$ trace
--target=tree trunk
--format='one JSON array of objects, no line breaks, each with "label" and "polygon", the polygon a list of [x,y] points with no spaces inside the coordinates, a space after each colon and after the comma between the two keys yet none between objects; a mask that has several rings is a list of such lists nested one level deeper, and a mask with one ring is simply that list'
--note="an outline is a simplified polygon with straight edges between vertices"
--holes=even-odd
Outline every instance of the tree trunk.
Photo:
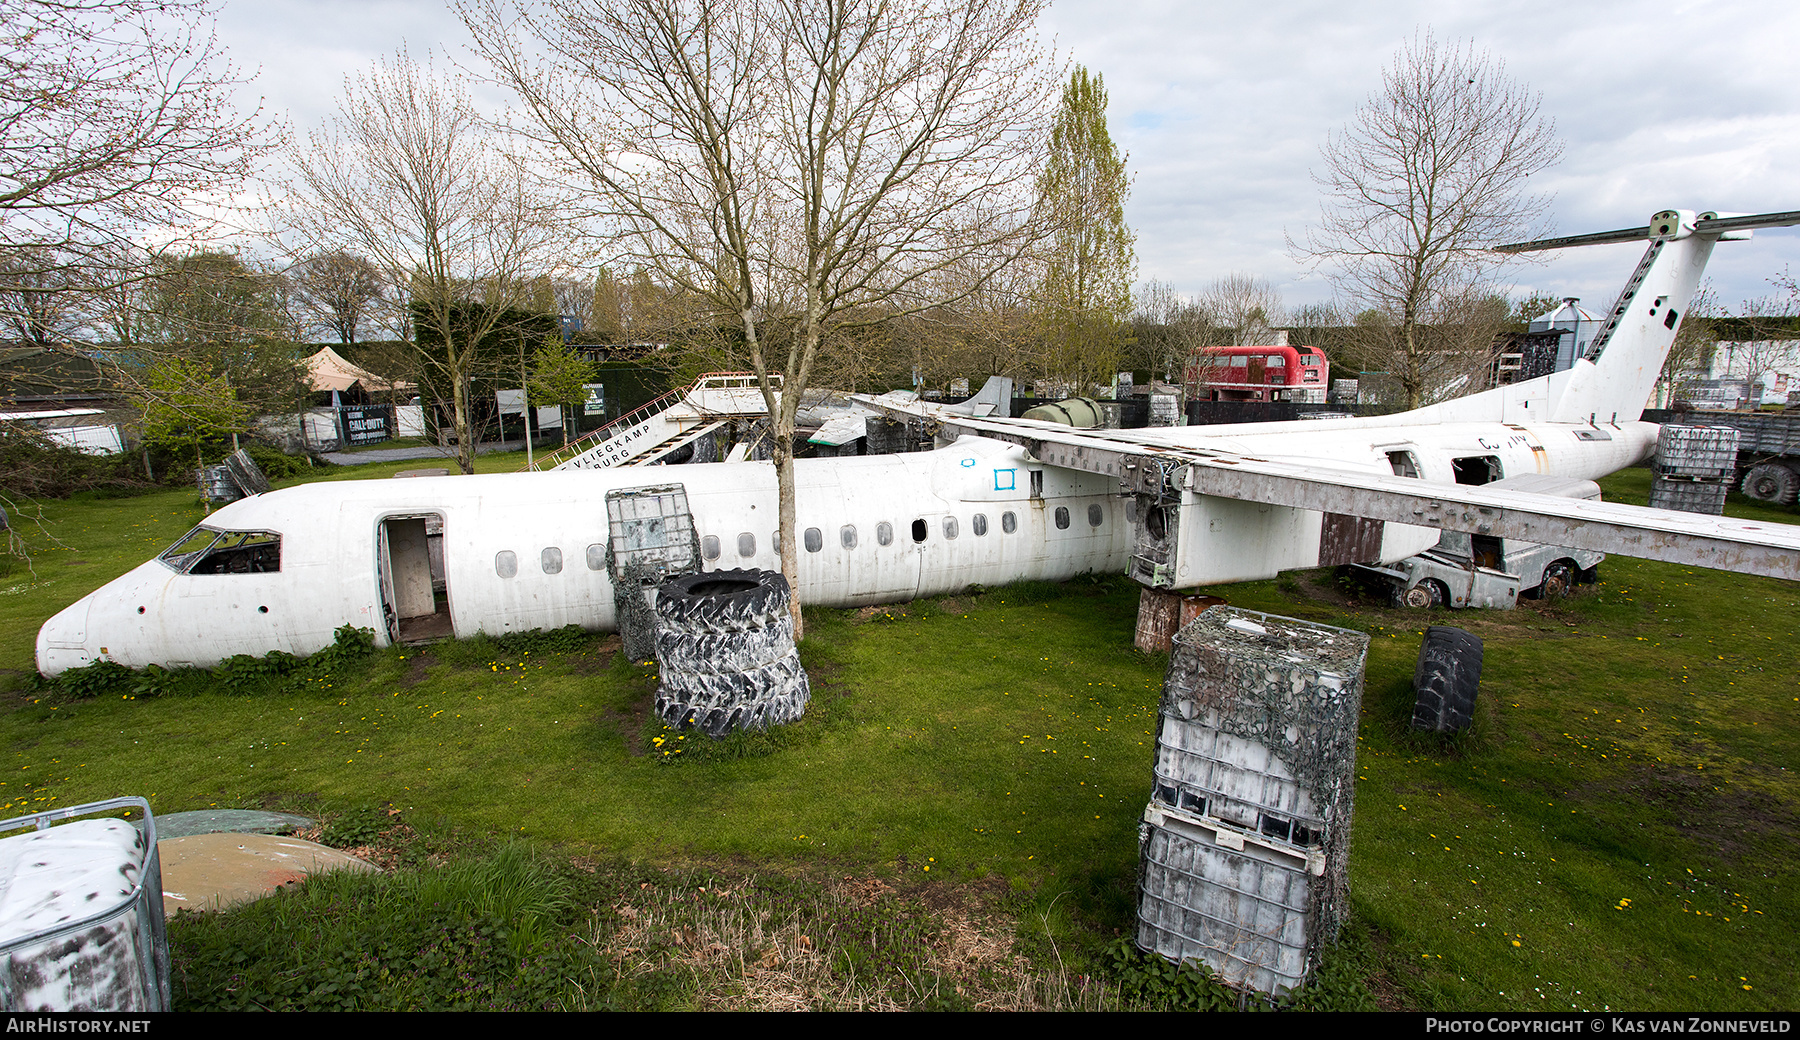
[{"label": "tree trunk", "polygon": [[469,411],[469,393],[465,374],[453,355],[449,358],[453,389],[453,419],[458,443],[457,460],[460,471],[465,475],[473,475],[475,455]]}]

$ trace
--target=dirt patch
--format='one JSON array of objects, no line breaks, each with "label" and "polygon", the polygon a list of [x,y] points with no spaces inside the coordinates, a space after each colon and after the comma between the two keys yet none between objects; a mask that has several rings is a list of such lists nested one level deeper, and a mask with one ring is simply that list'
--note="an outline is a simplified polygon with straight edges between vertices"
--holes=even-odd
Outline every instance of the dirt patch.
[{"label": "dirt patch", "polygon": [[625,711],[607,707],[598,713],[599,720],[620,734],[626,753],[633,757],[644,757],[650,753],[642,734],[645,728],[651,725],[662,725],[654,710],[654,688],[634,700]]},{"label": "dirt patch", "polygon": [[605,636],[593,650],[575,660],[572,667],[575,674],[585,676],[595,675],[610,668],[615,654],[622,649],[622,638],[615,633]]},{"label": "dirt patch", "polygon": [[1587,785],[1570,793],[1577,798],[1602,802],[1627,799],[1659,808],[1667,824],[1680,834],[1734,863],[1775,841],[1786,841],[1800,829],[1800,810],[1761,789],[1738,782],[1723,782],[1723,778],[1702,770],[1646,766],[1616,783]]},{"label": "dirt patch", "polygon": [[403,686],[409,688],[417,685],[426,679],[429,669],[437,663],[435,657],[428,651],[415,653],[409,656],[409,664],[406,673],[402,678]]},{"label": "dirt patch", "polygon": [[[1066,991],[1067,986],[1041,986],[1039,974],[1014,948],[1015,922],[993,909],[988,884],[905,884],[898,889],[889,879],[855,875],[822,878],[803,886],[804,895],[786,883],[764,889],[754,876],[714,877],[703,887],[642,882],[620,893],[606,915],[618,928],[595,935],[596,945],[632,970],[653,972],[677,966],[699,976],[703,1008],[727,1010],[896,1010],[946,1000],[966,1008],[993,1010],[1055,1010],[1043,1000],[1041,990]],[[888,902],[905,915],[925,892],[932,891],[929,934],[911,940],[890,936],[885,926],[868,935],[867,909]],[[842,964],[892,956],[924,958],[916,985],[893,986]]]}]

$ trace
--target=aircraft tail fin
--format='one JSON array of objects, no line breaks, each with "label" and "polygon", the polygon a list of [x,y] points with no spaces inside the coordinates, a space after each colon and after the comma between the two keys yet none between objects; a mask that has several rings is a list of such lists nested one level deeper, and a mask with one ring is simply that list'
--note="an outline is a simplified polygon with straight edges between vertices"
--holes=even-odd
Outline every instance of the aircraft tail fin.
[{"label": "aircraft tail fin", "polygon": [[959,404],[942,409],[948,413],[976,417],[996,415],[1009,418],[1010,412],[1013,381],[1009,376],[991,376],[976,395]]},{"label": "aircraft tail fin", "polygon": [[1800,211],[1745,215],[1668,209],[1654,215],[1648,226],[1492,247],[1499,252],[1524,252],[1578,246],[1648,240],[1648,247],[1595,336],[1570,369],[1429,408],[1437,421],[1538,421],[1603,423],[1637,420],[1650,400],[1666,359],[1694,297],[1713,247],[1720,240],[1748,239],[1753,228],[1800,225]]}]

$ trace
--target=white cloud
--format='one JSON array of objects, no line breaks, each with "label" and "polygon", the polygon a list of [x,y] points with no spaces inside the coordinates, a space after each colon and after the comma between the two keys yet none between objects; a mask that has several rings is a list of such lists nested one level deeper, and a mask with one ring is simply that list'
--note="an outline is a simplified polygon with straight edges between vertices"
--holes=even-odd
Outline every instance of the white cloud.
[{"label": "white cloud", "polygon": [[[1246,271],[1276,282],[1291,304],[1324,298],[1329,289],[1285,255],[1284,228],[1298,234],[1317,214],[1318,194],[1309,174],[1325,136],[1350,120],[1400,43],[1427,25],[1443,40],[1469,40],[1505,62],[1510,75],[1539,91],[1567,146],[1564,161],[1544,178],[1559,232],[1572,233],[1638,225],[1664,207],[1755,212],[1800,207],[1800,77],[1792,76],[1792,52],[1800,47],[1800,9],[1744,0],[1697,3],[1637,2],[1293,2],[1241,4],[1064,0],[1044,22],[1062,55],[1103,75],[1111,98],[1110,123],[1137,179],[1128,216],[1139,235],[1140,276],[1162,278],[1189,292],[1230,271]],[[405,43],[416,57],[435,50],[463,59],[463,26],[444,4],[427,0],[238,0],[220,16],[221,37],[241,66],[263,71],[252,91],[304,132],[330,115],[344,78]],[[1637,249],[1616,246],[1564,252],[1515,276],[1520,288],[1581,297],[1598,307],[1609,304],[1634,263]],[[1800,230],[1758,232],[1756,242],[1722,244],[1708,271],[1727,304],[1768,292],[1767,277],[1800,262]]]}]

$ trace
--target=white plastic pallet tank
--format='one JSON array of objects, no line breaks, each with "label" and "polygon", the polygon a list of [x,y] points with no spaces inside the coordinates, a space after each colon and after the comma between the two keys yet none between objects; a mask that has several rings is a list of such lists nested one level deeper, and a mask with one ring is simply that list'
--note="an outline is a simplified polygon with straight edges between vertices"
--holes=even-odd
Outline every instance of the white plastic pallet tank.
[{"label": "white plastic pallet tank", "polygon": [[[153,820],[143,798],[120,798],[0,822],[0,881],[0,1007],[9,1012],[84,1011],[163,1011],[169,1004],[169,957],[163,918],[161,877]],[[131,812],[131,820],[108,815],[122,810]]]},{"label": "white plastic pallet tank", "polygon": [[1201,960],[1226,982],[1276,994],[1297,988],[1317,965],[1321,950],[1333,940],[1348,906],[1347,871],[1358,721],[1368,636],[1363,633],[1222,606],[1207,610],[1176,634],[1159,719],[1152,799],[1141,822],[1138,946],[1176,962]]}]

